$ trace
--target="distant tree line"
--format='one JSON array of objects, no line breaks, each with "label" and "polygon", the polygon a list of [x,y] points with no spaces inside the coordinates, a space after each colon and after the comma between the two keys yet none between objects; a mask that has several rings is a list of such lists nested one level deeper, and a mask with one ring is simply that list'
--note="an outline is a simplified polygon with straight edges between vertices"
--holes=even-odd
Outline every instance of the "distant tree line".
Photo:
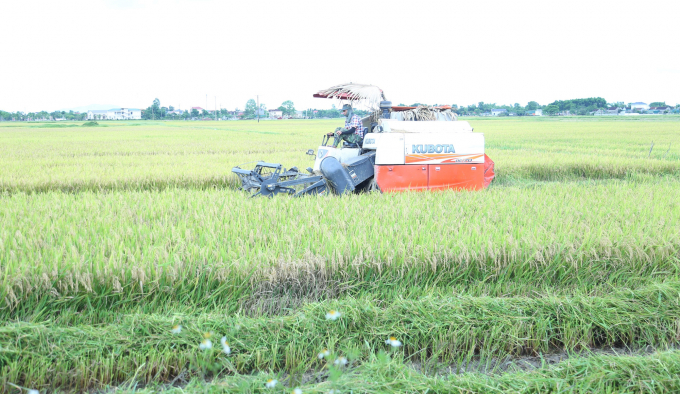
[{"label": "distant tree line", "polygon": [[[524,106],[518,103],[514,103],[513,105],[501,105],[494,103],[479,102],[477,105],[473,104],[466,106],[459,106],[455,104],[452,105],[454,111],[460,115],[467,116],[482,115],[480,114],[488,113],[493,109],[504,109],[508,112],[498,115],[501,116],[507,116],[512,113],[517,116],[524,116],[528,113],[540,109],[545,113],[559,112],[559,106],[555,105],[557,102],[546,105],[541,105],[535,101],[530,101]],[[606,102],[602,98],[605,104],[606,106]],[[582,99],[585,100],[592,100],[590,99]]]},{"label": "distant tree line", "polygon": [[[331,109],[318,109],[310,108],[303,111],[303,117],[312,119],[321,118],[342,118],[343,116],[338,108],[333,104]],[[353,109],[353,113],[362,117],[368,115],[369,111],[358,109]]]},{"label": "distant tree line", "polygon": [[[205,109],[199,110],[193,107],[191,110],[175,111],[174,106],[165,107],[161,107],[159,99],[156,98],[150,106],[142,110],[142,119],[190,119],[211,118],[216,116],[215,111]],[[249,99],[246,103],[244,111],[242,111],[237,108],[233,111],[223,108],[217,110],[217,118],[255,119],[259,113],[259,117],[268,117],[269,115],[266,104],[260,103],[258,112],[258,107],[257,102],[253,99]],[[297,113],[294,104],[291,100],[285,100],[277,109],[282,111],[283,116],[293,117]]]},{"label": "distant tree line", "polygon": [[62,120],[78,121],[86,119],[88,113],[77,113],[73,111],[57,111],[49,112],[45,111],[35,112],[29,112],[27,113],[19,111],[15,112],[9,112],[0,110],[0,121],[41,121]]},{"label": "distant tree line", "polygon": [[[564,100],[558,100],[546,105],[541,105],[535,101],[529,101],[525,107],[517,103],[510,105],[499,105],[495,103],[487,103],[481,102],[465,106],[459,106],[452,103],[453,111],[464,116],[470,116],[479,115],[490,112],[493,109],[505,109],[508,113],[503,113],[498,116],[507,116],[512,113],[517,116],[525,116],[528,112],[542,109],[544,115],[554,115],[568,111],[574,115],[588,115],[598,110],[605,109],[623,109],[630,108],[630,104],[627,105],[623,102],[607,102],[603,97],[595,97],[591,98]],[[665,102],[654,102],[649,105],[651,107],[662,107],[666,106]],[[409,106],[426,105],[421,103],[414,103]],[[675,108],[680,108],[680,104],[676,104]],[[399,104],[401,107],[405,104]]]},{"label": "distant tree line", "polygon": [[[533,111],[537,109],[542,109],[543,107],[535,101],[528,102],[526,106],[523,106],[518,103],[511,105],[501,105],[494,103],[486,103],[481,101],[476,104],[472,104],[465,106],[460,106],[456,104],[432,104],[435,106],[449,105],[452,107],[452,111],[462,116],[472,116],[490,112],[493,109],[506,109],[508,113],[513,113],[519,116],[524,116],[529,111]],[[429,106],[429,104],[417,102],[409,105],[402,103],[398,104],[398,106],[407,106],[411,107],[424,106]]]},{"label": "distant tree line", "polygon": [[600,97],[596,97],[594,98],[577,99],[567,100],[557,100],[545,107],[544,112],[549,115],[553,115],[560,112],[568,111],[572,114],[581,115],[586,115],[591,112],[601,109],[605,109],[610,107],[605,99]]},{"label": "distant tree line", "polygon": [[[529,101],[524,107],[518,103],[511,105],[499,105],[495,103],[480,102],[465,106],[451,105],[453,111],[462,116],[472,116],[490,112],[493,109],[505,109],[508,111],[498,116],[507,116],[511,113],[517,116],[524,116],[528,112],[542,109],[544,114],[553,115],[567,111],[575,115],[587,115],[600,109],[623,109],[631,106],[620,102],[608,103],[604,98],[598,97],[580,99],[558,100],[543,106],[535,101]],[[215,112],[204,109],[200,113],[197,109],[178,111],[172,106],[165,107],[160,105],[160,101],[157,97],[148,108],[142,110],[142,119],[175,120],[182,119],[211,118],[215,116]],[[87,112],[79,113],[72,111],[9,112],[0,110],[0,121],[42,121],[57,120],[78,121],[87,119]],[[277,109],[281,111],[283,117],[326,118],[338,118],[343,117],[334,104],[331,109],[305,109],[299,115],[292,101],[286,99]],[[233,112],[223,108],[217,111],[218,118],[256,119],[258,112],[260,117],[269,117],[266,105],[262,103],[258,106],[254,99],[248,99],[243,112],[236,108]],[[651,102],[649,107],[667,107],[666,102]],[[430,106],[426,104],[417,102],[409,105],[400,102],[399,106]],[[355,109],[354,113],[363,116],[367,115],[368,111]],[[680,108],[680,104],[676,104],[674,108]],[[432,104],[438,106],[441,104]]]},{"label": "distant tree line", "polygon": [[[214,111],[203,109],[200,111],[194,107],[191,111],[187,110],[179,112],[174,110],[172,106],[166,107],[162,107],[159,100],[155,98],[152,105],[142,110],[142,119],[192,119],[211,118],[215,116]],[[300,111],[296,110],[294,103],[290,100],[286,100],[276,109],[281,111],[283,117],[291,118],[296,117],[308,118],[312,119],[319,118],[338,118],[343,116],[334,104],[331,109],[308,109]],[[245,107],[242,111],[237,108],[233,111],[222,109],[217,110],[217,118],[243,119],[245,120],[252,119],[256,119],[259,113],[259,118],[264,118],[269,117],[269,112],[266,104],[262,103],[258,105],[255,99],[250,99],[246,102]],[[353,112],[364,117],[369,111],[357,110]]]}]

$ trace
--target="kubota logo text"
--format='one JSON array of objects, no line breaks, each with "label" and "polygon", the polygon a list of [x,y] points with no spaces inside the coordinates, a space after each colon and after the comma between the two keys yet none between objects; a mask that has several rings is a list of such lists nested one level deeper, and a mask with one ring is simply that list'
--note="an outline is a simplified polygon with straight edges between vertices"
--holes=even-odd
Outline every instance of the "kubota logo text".
[{"label": "kubota logo text", "polygon": [[417,145],[412,145],[412,153],[455,153],[454,144],[419,144]]}]

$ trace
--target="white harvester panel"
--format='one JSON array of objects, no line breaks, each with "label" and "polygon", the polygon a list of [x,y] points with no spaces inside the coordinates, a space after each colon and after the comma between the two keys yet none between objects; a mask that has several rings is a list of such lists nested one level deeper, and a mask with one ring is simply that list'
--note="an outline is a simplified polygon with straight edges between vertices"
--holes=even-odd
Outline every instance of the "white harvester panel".
[{"label": "white harvester panel", "polygon": [[380,123],[385,133],[471,133],[473,130],[472,126],[466,121],[403,121],[387,119],[381,119]]},{"label": "white harvester panel", "polygon": [[368,150],[373,150],[377,149],[379,138],[385,134],[379,133],[367,133],[364,137],[363,143],[362,145],[363,149]]},{"label": "white harvester panel", "polygon": [[403,133],[381,133],[379,134],[371,133],[366,135],[364,142],[364,149],[373,149],[371,148],[366,148],[366,141],[372,139],[376,141],[368,146],[374,146],[376,150],[375,163],[377,165],[401,165],[405,164],[405,148],[404,144],[405,136]]},{"label": "white harvester panel", "polygon": [[317,152],[316,158],[313,170],[317,172],[320,171],[320,164],[322,160],[326,157],[335,157],[341,164],[352,158],[359,156],[360,149],[352,148],[346,148],[340,149],[327,146],[319,146]]},{"label": "white harvester panel", "polygon": [[[405,155],[404,164],[445,164],[484,163],[484,135],[481,133],[405,133],[404,137]],[[376,158],[383,148],[381,143],[377,150]],[[447,123],[445,122],[430,122],[433,123]]]}]

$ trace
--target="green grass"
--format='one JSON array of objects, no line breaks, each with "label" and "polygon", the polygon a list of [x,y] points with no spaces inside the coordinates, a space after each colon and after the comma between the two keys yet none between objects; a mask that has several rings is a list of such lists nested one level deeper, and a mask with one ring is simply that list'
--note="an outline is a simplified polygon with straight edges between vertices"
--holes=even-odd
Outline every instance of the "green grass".
[{"label": "green grass", "polygon": [[[485,132],[488,155],[495,160],[498,177],[490,189],[478,192],[443,192],[301,198],[249,199],[238,190],[230,169],[235,165],[260,159],[305,167],[311,163],[305,149],[315,148],[322,133],[337,126],[338,120],[262,122],[103,122],[107,128],[0,123],[0,184],[0,391],[19,392],[13,385],[51,391],[122,390],[210,392],[261,392],[266,378],[279,377],[288,393],[297,384],[307,392],[325,392],[332,387],[347,392],[674,392],[679,388],[680,355],[671,349],[641,356],[583,355],[590,349],[615,347],[673,349],[680,343],[680,121],[678,116],[622,119],[574,118],[468,119],[478,132]],[[474,360],[487,365],[504,358],[562,352],[574,353],[567,361],[525,372],[431,376],[438,365],[459,366]],[[350,358],[350,366],[340,372],[315,357],[323,347]],[[202,352],[197,347],[204,331],[215,331],[216,351]],[[228,357],[219,352],[221,335],[227,335],[234,351]],[[392,334],[405,344],[391,352],[383,342]],[[343,317],[333,323],[323,317],[329,309],[341,310]],[[169,328],[178,323],[185,329],[174,336]]]}]

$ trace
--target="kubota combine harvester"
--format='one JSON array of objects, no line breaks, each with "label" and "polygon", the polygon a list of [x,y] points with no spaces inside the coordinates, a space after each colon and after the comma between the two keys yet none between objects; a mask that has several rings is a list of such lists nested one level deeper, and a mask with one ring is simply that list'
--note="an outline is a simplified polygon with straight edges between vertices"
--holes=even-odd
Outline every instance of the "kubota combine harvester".
[{"label": "kubota combine harvester", "polygon": [[279,164],[258,162],[254,170],[245,170],[235,166],[232,170],[242,181],[242,189],[250,192],[252,196],[271,196],[282,193],[296,196],[331,193],[338,195],[368,191],[392,192],[410,190],[432,190],[455,189],[479,190],[488,186],[494,178],[494,163],[484,152],[484,134],[474,132],[468,121],[458,121],[456,115],[449,106],[433,107],[408,107],[392,106],[379,88],[371,85],[345,84],[320,91],[314,97],[344,100],[355,104],[360,103],[375,110],[361,120],[367,131],[362,141],[357,144],[344,143],[341,148],[332,147],[333,137],[325,136],[316,153],[312,149],[306,152],[316,157],[313,169],[308,167],[306,173],[299,171],[297,167],[286,169]]}]

